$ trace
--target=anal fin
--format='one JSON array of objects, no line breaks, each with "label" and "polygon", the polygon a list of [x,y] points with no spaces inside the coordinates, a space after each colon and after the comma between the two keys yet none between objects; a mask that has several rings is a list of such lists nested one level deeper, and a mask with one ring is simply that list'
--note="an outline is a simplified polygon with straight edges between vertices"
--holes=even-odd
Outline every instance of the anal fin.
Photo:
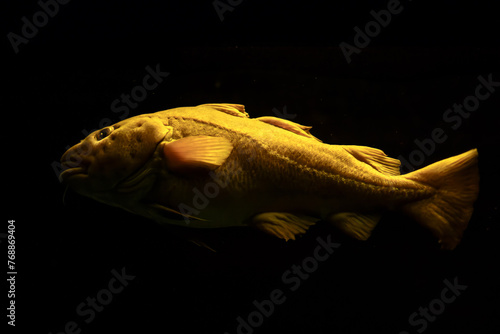
[{"label": "anal fin", "polygon": [[380,220],[381,215],[377,214],[365,214],[346,212],[341,213],[337,213],[332,215],[328,218],[328,221],[341,230],[350,236],[359,240],[367,240],[370,236],[372,231]]},{"label": "anal fin", "polygon": [[296,236],[305,233],[312,224],[313,226],[318,219],[303,215],[295,215],[290,213],[276,212],[268,212],[259,214],[253,217],[251,224],[257,228],[267,233],[286,240],[295,240]]}]

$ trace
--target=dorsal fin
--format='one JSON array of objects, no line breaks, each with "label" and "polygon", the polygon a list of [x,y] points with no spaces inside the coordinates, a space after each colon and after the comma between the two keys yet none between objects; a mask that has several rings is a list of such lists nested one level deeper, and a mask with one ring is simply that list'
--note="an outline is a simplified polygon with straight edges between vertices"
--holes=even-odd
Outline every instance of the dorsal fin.
[{"label": "dorsal fin", "polygon": [[202,107],[203,106],[210,107],[217,110],[234,116],[246,118],[249,118],[249,116],[245,111],[245,106],[240,104],[229,104],[218,103],[214,104],[203,104],[198,107]]},{"label": "dorsal fin", "polygon": [[400,175],[400,160],[389,157],[381,150],[369,147],[363,146],[348,145],[342,147],[358,160],[366,163],[383,174],[395,176]]},{"label": "dorsal fin", "polygon": [[299,135],[309,138],[314,139],[320,142],[322,141],[315,137],[308,131],[313,127],[301,125],[288,120],[283,119],[274,117],[267,116],[263,117],[255,118],[258,120],[270,124],[274,126],[279,127]]}]

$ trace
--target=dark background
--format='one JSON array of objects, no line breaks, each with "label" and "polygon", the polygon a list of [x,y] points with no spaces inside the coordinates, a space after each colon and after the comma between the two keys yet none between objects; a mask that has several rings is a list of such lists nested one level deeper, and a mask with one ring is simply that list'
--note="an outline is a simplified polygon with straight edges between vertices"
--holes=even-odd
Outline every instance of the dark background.
[{"label": "dark background", "polygon": [[[266,300],[273,289],[281,289],[287,298],[253,333],[418,333],[408,322],[408,317],[440,296],[446,279],[468,286],[466,290],[425,328],[425,333],[498,333],[500,315],[498,282],[499,184],[498,162],[500,87],[454,131],[442,118],[445,111],[474,93],[480,75],[500,81],[500,56],[497,12],[488,2],[402,1],[403,10],[348,64],[339,47],[340,42],[353,43],[355,26],[362,28],[373,19],[369,12],[387,8],[387,1],[349,2],[325,5],[318,2],[244,0],[220,20],[211,1],[125,2],[72,1],[59,7],[59,12],[15,53],[6,36],[10,31],[21,35],[24,15],[30,20],[40,8],[36,1],[2,3],[2,89],[0,95],[3,117],[5,219],[15,219],[17,244],[17,331],[59,334],[68,322],[75,321],[83,333],[159,332],[166,333],[237,333],[237,316],[245,318],[256,309],[252,302]],[[385,216],[367,242],[357,242],[320,223],[298,240],[286,243],[251,229],[226,229],[201,233],[216,253],[186,242],[184,233],[93,201],[69,191],[65,194],[53,166],[69,145],[75,144],[107,117],[114,123],[120,119],[109,107],[113,101],[142,83],[147,66],[171,73],[128,116],[209,102],[243,103],[251,117],[276,116],[276,110],[295,116],[292,121],[313,126],[313,134],[327,143],[365,145],[382,149],[392,157],[408,157],[417,147],[414,141],[429,138],[433,128],[441,127],[448,136],[423,162],[422,166],[476,147],[479,151],[481,188],[475,211],[461,244],[452,252],[441,251],[433,237],[409,218],[394,212]],[[329,235],[342,246],[293,292],[280,278],[284,272],[313,254],[319,236],[325,240]],[[135,277],[88,325],[76,311],[77,306],[108,286],[113,270],[122,271]]]}]

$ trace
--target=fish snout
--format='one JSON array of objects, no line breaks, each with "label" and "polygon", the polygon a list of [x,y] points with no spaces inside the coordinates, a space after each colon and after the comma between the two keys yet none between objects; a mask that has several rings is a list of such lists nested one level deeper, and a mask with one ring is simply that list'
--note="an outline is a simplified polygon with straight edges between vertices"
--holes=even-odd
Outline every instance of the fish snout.
[{"label": "fish snout", "polygon": [[67,181],[70,177],[79,174],[86,174],[91,163],[91,158],[92,144],[82,141],[81,143],[75,145],[66,151],[62,156],[60,160],[62,168],[63,168],[62,172],[59,176],[59,180],[63,182]]}]

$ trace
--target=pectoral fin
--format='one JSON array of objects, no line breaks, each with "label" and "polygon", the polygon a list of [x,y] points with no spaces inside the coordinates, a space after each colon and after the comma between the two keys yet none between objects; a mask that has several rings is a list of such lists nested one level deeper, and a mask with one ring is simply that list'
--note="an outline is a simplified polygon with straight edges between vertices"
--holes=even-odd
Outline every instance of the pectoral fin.
[{"label": "pectoral fin", "polygon": [[200,136],[193,136],[180,139],[173,142],[164,144],[163,151],[167,166],[171,171],[178,172],[199,168],[213,170],[221,166],[230,154],[232,150],[233,146],[229,140],[222,137]]},{"label": "pectoral fin", "polygon": [[207,221],[204,219],[200,218],[179,212],[177,211],[156,203],[152,203],[148,205],[149,210],[154,212],[159,216],[169,219],[174,220],[180,220],[185,219],[190,220]]},{"label": "pectoral fin", "polygon": [[346,212],[334,214],[329,217],[328,221],[341,230],[347,234],[359,240],[367,240],[370,236],[372,231],[380,220],[381,215],[375,214],[363,214],[357,213]]},{"label": "pectoral fin", "polygon": [[314,139],[320,142],[322,141],[315,137],[308,131],[313,127],[301,125],[287,120],[274,117],[258,117],[257,120],[270,124],[274,126],[279,127],[299,135],[309,138]]},{"label": "pectoral fin", "polygon": [[304,234],[310,226],[315,224],[316,220],[314,218],[302,215],[296,215],[288,213],[273,212],[259,214],[253,217],[251,224],[257,228],[262,230],[267,233],[287,241],[290,239],[294,240],[297,235]]},{"label": "pectoral fin", "polygon": [[198,246],[201,247],[205,248],[213,252],[217,252],[216,250],[208,245],[204,242],[198,239],[189,239],[189,241]]}]

